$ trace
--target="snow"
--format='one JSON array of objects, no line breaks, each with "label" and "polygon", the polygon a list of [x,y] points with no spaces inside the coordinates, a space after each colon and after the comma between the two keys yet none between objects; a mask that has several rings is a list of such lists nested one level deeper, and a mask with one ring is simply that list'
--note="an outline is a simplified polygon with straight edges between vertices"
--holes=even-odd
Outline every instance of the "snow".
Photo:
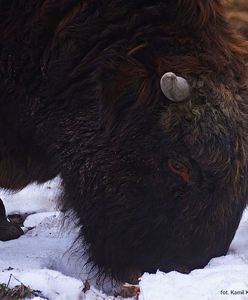
[{"label": "snow", "polygon": [[[158,271],[155,275],[144,274],[141,280],[141,288],[144,296],[143,299],[156,299],[160,300],[167,299],[182,299],[186,300],[199,299],[233,299],[232,291],[247,291],[247,295],[235,295],[235,299],[248,299],[248,270],[247,265],[241,257],[233,255],[229,255],[223,258],[214,258],[205,269],[192,271],[191,274],[187,275],[172,272],[166,275],[163,273]],[[222,293],[227,290],[229,295],[225,296]]]},{"label": "snow", "polygon": [[56,201],[59,197],[61,193],[60,186],[60,179],[59,177],[42,185],[31,184],[24,189],[17,193],[14,193],[6,190],[2,190],[0,195],[5,204],[6,212],[8,215],[17,213],[17,214],[45,212],[49,211],[53,211],[57,209],[57,201]]},{"label": "snow", "polygon": [[[86,259],[83,255],[83,247],[76,240],[79,229],[70,217],[66,217],[59,211],[56,202],[60,195],[60,181],[58,177],[53,181],[49,182],[42,186],[31,185],[17,194],[8,194],[4,191],[0,192],[1,197],[5,203],[8,214],[19,213],[28,215],[24,223],[27,232],[19,239],[7,242],[0,242],[0,283],[8,283],[11,276],[9,287],[13,288],[21,282],[33,290],[38,290],[42,292],[42,297],[32,298],[37,300],[45,297],[51,300],[107,300],[120,299],[102,292],[90,273],[90,266],[84,266]],[[140,283],[141,293],[138,300],[206,300],[233,299],[237,300],[248,299],[248,211],[245,211],[240,225],[227,256],[212,259],[204,269],[192,271],[189,275],[172,272],[165,274],[159,271],[155,274],[144,274],[141,278]],[[85,279],[89,282],[91,287],[85,294],[83,291]],[[107,282],[105,288],[109,291],[110,287]]]}]

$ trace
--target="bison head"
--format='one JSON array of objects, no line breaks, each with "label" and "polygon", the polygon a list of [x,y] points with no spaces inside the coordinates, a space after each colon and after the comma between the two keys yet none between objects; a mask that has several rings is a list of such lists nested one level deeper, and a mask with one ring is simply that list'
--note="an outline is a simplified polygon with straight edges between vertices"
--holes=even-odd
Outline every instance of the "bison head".
[{"label": "bison head", "polygon": [[[240,220],[247,198],[248,105],[247,104],[247,89],[233,78],[228,82],[230,74],[225,78],[218,79],[211,75],[194,76],[180,73],[176,75],[168,70],[163,74],[155,74],[151,76],[136,64],[123,65],[119,61],[117,65],[111,65],[111,70],[106,70],[102,73],[101,82],[97,89],[98,105],[89,109],[90,117],[97,121],[91,123],[90,134],[81,141],[81,151],[79,146],[77,152],[84,160],[77,170],[77,176],[63,175],[66,183],[64,195],[73,195],[74,207],[82,225],[82,234],[87,244],[90,258],[104,272],[119,280],[135,282],[144,271],[154,272],[158,269],[167,272],[173,270],[188,272],[193,269],[205,266],[212,257],[226,254]],[[79,136],[85,135],[85,127],[78,130]],[[82,198],[78,201],[78,189]]]},{"label": "bison head", "polygon": [[[235,233],[247,200],[248,107],[247,72],[245,61],[247,57],[247,46],[244,41],[234,35],[223,20],[213,19],[219,12],[211,3],[208,15],[205,9],[199,10],[207,15],[193,28],[200,28],[198,33],[192,35],[191,10],[187,10],[184,29],[171,27],[169,18],[168,25],[148,27],[141,14],[128,23],[133,38],[117,34],[119,27],[109,27],[101,33],[102,41],[82,47],[82,51],[90,51],[84,58],[67,54],[80,46],[69,42],[64,45],[64,61],[59,66],[67,66],[73,76],[60,97],[74,96],[70,99],[84,99],[75,103],[73,114],[69,109],[63,120],[67,138],[63,143],[65,166],[62,173],[65,186],[65,201],[75,210],[82,226],[82,235],[87,245],[90,258],[103,272],[119,280],[133,282],[144,272],[177,270],[183,272],[205,266],[212,257],[225,254]],[[155,23],[158,10],[153,7],[143,12],[144,17],[150,9],[155,12],[151,17]],[[64,78],[61,71],[53,82]],[[68,67],[69,63],[76,62],[77,66]],[[206,1],[195,2],[208,5]],[[165,8],[163,13],[170,17]],[[114,16],[106,14],[106,19]]]}]

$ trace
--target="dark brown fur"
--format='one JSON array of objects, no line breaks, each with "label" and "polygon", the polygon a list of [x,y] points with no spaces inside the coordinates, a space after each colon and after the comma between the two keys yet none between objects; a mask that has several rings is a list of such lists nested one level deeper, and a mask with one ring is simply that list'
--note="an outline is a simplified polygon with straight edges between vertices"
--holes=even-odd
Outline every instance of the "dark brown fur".
[{"label": "dark brown fur", "polygon": [[[86,243],[90,259],[106,274],[110,274],[115,279],[134,282],[143,271],[170,270],[186,271],[205,266],[212,257],[226,254],[247,202],[248,133],[247,42],[229,25],[224,16],[225,12],[221,1],[194,0],[143,1],[105,0],[100,1],[46,0],[1,0],[0,5],[0,108],[1,165],[0,184],[6,188],[18,189],[33,181],[42,182],[60,173],[64,187],[64,201],[67,209],[73,209],[82,226],[81,236]],[[159,82],[164,72],[173,72],[188,79],[191,86],[191,96],[183,103],[172,103],[161,92]],[[168,163],[171,159],[181,162],[190,172],[190,182],[185,182],[170,170]]]}]

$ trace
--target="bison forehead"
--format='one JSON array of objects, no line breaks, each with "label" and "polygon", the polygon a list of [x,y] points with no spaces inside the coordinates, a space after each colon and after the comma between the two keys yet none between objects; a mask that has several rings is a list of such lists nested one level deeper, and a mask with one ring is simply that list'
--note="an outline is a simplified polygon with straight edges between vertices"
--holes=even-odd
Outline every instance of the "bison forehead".
[{"label": "bison forehead", "polygon": [[247,173],[248,159],[247,161],[248,145],[248,106],[246,101],[247,97],[247,91],[243,91],[238,94],[222,84],[216,86],[212,82],[207,84],[202,81],[199,89],[199,81],[192,90],[191,96],[188,102],[182,103],[170,104],[162,114],[160,124],[166,134],[167,139],[171,142],[174,149],[183,149],[181,154],[193,159],[199,165],[202,170],[207,172],[214,176],[228,178],[237,184]]}]

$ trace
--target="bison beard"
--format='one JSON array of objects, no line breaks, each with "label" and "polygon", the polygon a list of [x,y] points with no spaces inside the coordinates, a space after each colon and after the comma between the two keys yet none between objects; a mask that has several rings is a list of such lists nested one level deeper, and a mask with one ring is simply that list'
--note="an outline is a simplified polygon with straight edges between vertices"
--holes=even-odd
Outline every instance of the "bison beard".
[{"label": "bison beard", "polygon": [[[20,189],[32,181],[43,182],[60,173],[63,181],[65,209],[74,211],[81,226],[81,237],[86,244],[90,259],[103,273],[121,281],[135,282],[144,271],[153,272],[159,269],[167,272],[173,270],[184,272],[205,266],[212,257],[225,255],[232,240],[247,202],[248,162],[248,131],[247,44],[226,22],[221,1],[187,0],[150,1],[98,0],[0,0],[0,185],[5,188]],[[174,102],[165,96],[160,87],[160,78],[169,71],[186,79],[190,86],[190,94],[184,101]]]}]

